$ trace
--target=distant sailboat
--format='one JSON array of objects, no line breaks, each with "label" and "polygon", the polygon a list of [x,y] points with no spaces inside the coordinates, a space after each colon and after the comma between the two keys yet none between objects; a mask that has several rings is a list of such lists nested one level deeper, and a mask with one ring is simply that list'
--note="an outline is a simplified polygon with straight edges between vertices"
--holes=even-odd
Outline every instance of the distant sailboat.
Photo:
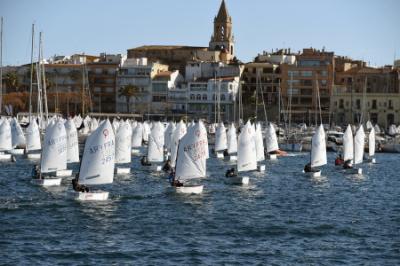
[{"label": "distant sailboat", "polygon": [[171,149],[171,159],[170,159],[172,168],[173,167],[175,167],[176,160],[177,156],[179,142],[182,137],[186,134],[187,129],[185,123],[181,120],[177,125],[175,130],[172,136]]},{"label": "distant sailboat", "polygon": [[227,151],[229,155],[229,160],[233,162],[237,160],[237,148],[238,150],[237,135],[235,125],[232,123],[229,128],[228,130],[227,137],[228,141],[227,142],[228,149]]},{"label": "distant sailboat", "polygon": [[65,127],[67,135],[67,163],[75,163],[79,162],[79,151],[78,134],[77,130],[76,125],[72,119],[68,119],[65,123]]},{"label": "distant sailboat", "polygon": [[[257,168],[257,158],[255,138],[255,133],[254,129],[249,120],[242,129],[238,138],[237,169],[237,173],[256,170]],[[227,179],[226,179],[229,183],[236,184],[243,184],[247,185],[249,182],[249,177],[247,176],[242,177],[235,174],[229,176],[227,171]]]},{"label": "distant sailboat", "polygon": [[376,146],[375,137],[375,129],[372,127],[371,126],[368,138],[370,140],[368,141],[369,147],[368,151],[369,155],[369,162],[372,163],[376,163],[376,161],[374,157],[375,153],[375,144]]},{"label": "distant sailboat", "polygon": [[316,168],[327,164],[326,143],[326,137],[324,129],[322,123],[316,130],[312,138],[310,157],[310,171],[306,172],[306,173],[312,177],[320,177],[321,175],[321,170]]},{"label": "distant sailboat", "polygon": [[102,122],[99,126],[86,140],[85,146],[83,154],[78,178],[73,180],[75,189],[79,191],[77,199],[83,201],[99,201],[108,199],[109,192],[101,191],[93,191],[85,192],[81,185],[95,185],[108,184],[113,183],[115,162],[115,138],[112,126],[108,119]]},{"label": "distant sailboat", "polygon": [[138,155],[140,152],[140,148],[142,147],[143,137],[143,127],[142,123],[139,122],[133,127],[132,132],[132,136],[131,143],[132,151],[131,149],[132,154]]},{"label": "distant sailboat", "polygon": [[118,127],[116,131],[115,142],[116,147],[115,154],[115,162],[118,166],[116,168],[116,174],[129,174],[131,170],[130,165],[123,167],[122,168],[121,164],[131,164],[131,151],[132,131],[131,124],[127,121],[120,121]]},{"label": "distant sailboat", "polygon": [[162,122],[155,122],[149,136],[148,147],[148,153],[147,157],[148,161],[151,165],[151,170],[153,171],[157,171],[157,172],[161,171],[162,167],[160,164],[164,161],[164,126],[160,123]]},{"label": "distant sailboat", "polygon": [[257,123],[256,125],[255,134],[254,138],[256,147],[256,153],[257,161],[259,164],[257,167],[258,171],[262,172],[265,171],[265,164],[263,164],[264,159],[265,161],[265,156],[264,151],[265,153],[263,140],[262,133],[262,128],[260,123]]},{"label": "distant sailboat", "polygon": [[274,160],[277,159],[277,155],[280,154],[285,154],[284,152],[280,151],[276,133],[275,129],[272,123],[269,123],[269,126],[267,127],[266,134],[266,151],[270,160]]},{"label": "distant sailboat", "polygon": [[58,175],[57,172],[62,171],[67,169],[67,136],[65,128],[63,123],[60,119],[56,121],[52,119],[46,129],[46,132],[44,138],[44,145],[42,151],[40,163],[40,172],[36,171],[33,176],[32,182],[35,184],[45,186],[59,186],[61,182],[61,177],[53,178]]},{"label": "distant sailboat", "polygon": [[26,137],[25,139],[24,133],[20,125],[15,117],[11,120],[10,126],[11,125],[12,145],[13,149],[11,150],[11,154],[18,155],[20,155],[24,153],[24,149],[26,146]]},{"label": "distant sailboat", "polygon": [[354,138],[354,163],[353,168],[354,166],[355,170],[354,172],[358,174],[362,174],[362,168],[355,168],[355,165],[360,164],[363,162],[364,152],[365,139],[365,135],[364,130],[362,125],[360,125],[359,129],[358,129]]},{"label": "distant sailboat", "polygon": [[11,128],[10,124],[7,118],[3,117],[2,117],[0,121],[0,160],[3,161],[10,161],[12,157],[9,153],[12,149],[12,145]]},{"label": "distant sailboat", "polygon": [[27,158],[30,159],[40,159],[40,153],[38,153],[41,149],[41,140],[39,128],[37,122],[36,124],[36,119],[32,118],[26,131],[26,148]]},{"label": "distant sailboat", "polygon": [[223,123],[221,121],[216,128],[215,137],[215,144],[214,148],[215,152],[217,158],[224,158],[224,153],[223,153],[227,148],[227,136],[225,127]]},{"label": "distant sailboat", "polygon": [[188,128],[187,133],[182,138],[179,143],[179,147],[178,152],[176,166],[175,179],[178,183],[182,182],[180,186],[174,186],[178,193],[193,194],[200,194],[203,190],[203,185],[189,185],[190,180],[202,178],[206,176],[206,160],[208,157],[208,142],[206,129],[201,121],[200,121],[193,126]]}]

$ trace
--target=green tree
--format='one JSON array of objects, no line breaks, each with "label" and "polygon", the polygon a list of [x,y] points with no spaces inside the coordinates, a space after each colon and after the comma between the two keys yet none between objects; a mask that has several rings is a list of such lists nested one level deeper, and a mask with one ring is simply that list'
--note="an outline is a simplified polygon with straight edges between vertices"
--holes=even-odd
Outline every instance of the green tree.
[{"label": "green tree", "polygon": [[124,86],[119,89],[119,97],[125,97],[126,101],[127,112],[130,113],[130,100],[133,96],[136,100],[138,97],[137,97],[140,91],[138,87],[134,85],[130,84],[129,84],[125,86]]},{"label": "green tree", "polygon": [[7,89],[10,90],[14,91],[18,91],[19,85],[18,77],[16,72],[10,72],[6,74],[5,79],[5,84]]}]

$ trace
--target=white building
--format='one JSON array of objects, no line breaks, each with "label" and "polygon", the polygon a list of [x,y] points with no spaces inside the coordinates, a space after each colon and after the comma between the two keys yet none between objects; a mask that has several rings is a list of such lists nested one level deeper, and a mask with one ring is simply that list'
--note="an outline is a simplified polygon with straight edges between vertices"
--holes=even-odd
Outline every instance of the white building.
[{"label": "white building", "polygon": [[[146,58],[131,58],[123,61],[118,73],[117,76],[116,111],[119,112],[128,112],[134,113],[147,114],[151,112],[152,93],[152,78],[161,72],[168,71],[168,67],[169,66],[157,63],[149,63]],[[132,85],[136,87],[138,91],[137,95],[129,98],[129,110],[127,110],[126,97],[121,95],[121,90],[127,85]]]}]

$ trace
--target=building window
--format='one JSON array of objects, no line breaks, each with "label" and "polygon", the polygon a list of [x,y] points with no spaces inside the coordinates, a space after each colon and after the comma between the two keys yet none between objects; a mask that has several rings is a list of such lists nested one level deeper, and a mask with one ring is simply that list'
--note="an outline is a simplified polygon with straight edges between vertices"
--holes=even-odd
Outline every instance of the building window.
[{"label": "building window", "polygon": [[326,86],[327,84],[327,80],[321,80],[321,84],[322,86]]},{"label": "building window", "polygon": [[202,98],[203,100],[207,100],[207,94],[203,94]]},{"label": "building window", "polygon": [[361,109],[361,101],[362,100],[358,99],[356,101],[356,107],[357,109]]},{"label": "building window", "polygon": [[195,100],[195,95],[193,94],[190,95],[190,100]]},{"label": "building window", "polygon": [[388,107],[389,109],[393,109],[392,100],[389,100],[388,103]]},{"label": "building window", "polygon": [[197,94],[197,95],[196,99],[199,100],[201,100],[201,94]]},{"label": "building window", "polygon": [[372,100],[372,109],[377,109],[377,100]]},{"label": "building window", "polygon": [[225,101],[226,100],[225,95],[226,94],[222,94],[221,97],[221,101]]},{"label": "building window", "polygon": [[312,71],[301,71],[301,76],[306,77],[312,77],[313,74]]},{"label": "building window", "polygon": [[[345,100],[341,99],[339,101],[339,108],[344,108],[344,101]],[[348,101],[347,104],[348,106]]]},{"label": "building window", "polygon": [[154,97],[153,95],[152,101],[155,102],[165,102],[166,100],[166,96],[161,96],[155,95]]}]

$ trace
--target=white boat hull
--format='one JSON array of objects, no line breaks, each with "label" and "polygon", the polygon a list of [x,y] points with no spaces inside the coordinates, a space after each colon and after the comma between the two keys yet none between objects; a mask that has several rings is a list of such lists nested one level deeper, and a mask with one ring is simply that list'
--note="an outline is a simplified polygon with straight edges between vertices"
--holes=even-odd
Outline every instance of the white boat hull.
[{"label": "white boat hull", "polygon": [[140,154],[140,150],[138,149],[136,149],[132,148],[131,153],[133,155],[139,155]]},{"label": "white boat hull", "polygon": [[56,171],[56,176],[59,177],[67,177],[72,176],[72,170],[68,169],[64,169],[66,170],[60,170]]},{"label": "white boat hull", "polygon": [[79,192],[77,197],[76,200],[83,201],[104,201],[108,199],[109,193],[110,192],[100,191],[96,191],[92,192]]},{"label": "white boat hull", "polygon": [[260,172],[264,172],[266,168],[266,166],[262,164],[257,166],[257,171]]},{"label": "white boat hull", "polygon": [[237,156],[235,155],[230,155],[229,157],[229,161],[234,162],[238,161],[237,160]]},{"label": "white boat hull", "polygon": [[11,161],[11,156],[13,155],[9,154],[3,154],[5,153],[1,154],[0,155],[0,161]]},{"label": "white boat hull", "polygon": [[177,193],[186,194],[201,194],[203,190],[203,185],[198,185],[200,186],[189,186],[175,187],[175,189]]},{"label": "white boat hull", "polygon": [[116,167],[116,174],[129,174],[131,169],[130,168]]},{"label": "white boat hull", "polygon": [[223,153],[219,152],[216,152],[216,157],[219,159],[223,159],[224,157]]},{"label": "white boat hull", "polygon": [[372,164],[376,164],[376,159],[375,158],[371,158],[367,161]]},{"label": "white boat hull", "polygon": [[12,149],[10,152],[10,154],[15,155],[23,155],[24,153],[24,149]]},{"label": "white boat hull", "polygon": [[41,158],[41,154],[39,153],[34,153],[30,154],[27,154],[27,158],[33,160],[39,160]]},{"label": "white boat hull", "polygon": [[270,154],[266,157],[270,160],[277,160],[277,155],[275,154]]},{"label": "white boat hull", "polygon": [[244,177],[238,176],[234,176],[236,177],[226,177],[225,181],[229,184],[238,185],[248,185],[249,183],[249,177],[247,176],[242,176]]},{"label": "white boat hull", "polygon": [[310,177],[321,177],[321,170],[320,170],[316,172],[309,172],[305,173],[303,169],[303,173],[304,173]]},{"label": "white boat hull", "polygon": [[32,179],[31,182],[32,184],[45,187],[56,186],[60,186],[61,184],[61,178],[45,178],[43,179]]},{"label": "white boat hull", "polygon": [[161,165],[157,165],[153,164],[150,166],[150,170],[154,172],[160,172],[162,171],[162,167]]}]

